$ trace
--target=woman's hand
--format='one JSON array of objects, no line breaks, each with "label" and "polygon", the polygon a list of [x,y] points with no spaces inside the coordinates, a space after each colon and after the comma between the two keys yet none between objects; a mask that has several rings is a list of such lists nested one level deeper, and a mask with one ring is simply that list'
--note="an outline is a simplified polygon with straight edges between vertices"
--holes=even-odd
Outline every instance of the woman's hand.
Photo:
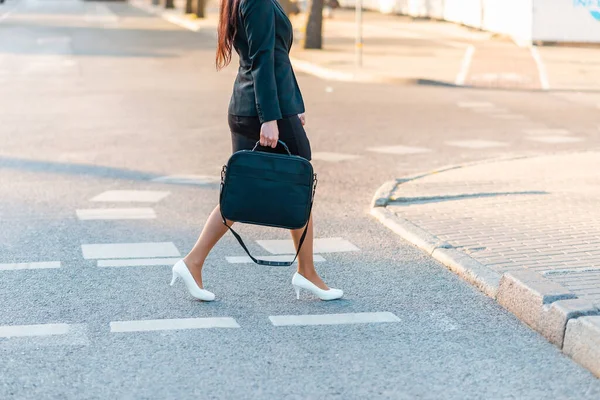
[{"label": "woman's hand", "polygon": [[305,113],[300,113],[302,114],[298,114],[298,116],[300,120],[302,125],[304,126],[306,124],[306,120]]},{"label": "woman's hand", "polygon": [[279,133],[277,122],[276,120],[272,121],[265,122],[261,125],[260,140],[260,144],[265,147],[270,147],[274,148],[278,145]]}]

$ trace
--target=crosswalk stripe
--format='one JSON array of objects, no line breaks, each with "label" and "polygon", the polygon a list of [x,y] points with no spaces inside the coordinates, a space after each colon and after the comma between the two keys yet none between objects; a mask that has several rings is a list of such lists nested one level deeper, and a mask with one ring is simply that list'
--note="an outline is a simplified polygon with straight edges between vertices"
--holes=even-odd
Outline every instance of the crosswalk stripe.
[{"label": "crosswalk stripe", "polygon": [[303,315],[292,315],[270,316],[269,318],[274,326],[292,326],[327,325],[354,324],[377,323],[389,323],[400,322],[400,319],[392,313],[388,312],[368,312],[366,313],[355,313],[333,314]]},{"label": "crosswalk stripe", "polygon": [[240,328],[239,324],[233,318],[227,317],[219,317],[215,318],[198,318],[176,319],[149,320],[127,321],[118,321],[110,322],[110,331],[114,333],[131,332],[156,331],[173,330],[199,329],[216,328]]},{"label": "crosswalk stripe", "polygon": [[569,135],[572,133],[568,130],[564,129],[526,129],[522,131],[527,135],[536,136],[552,136]]},{"label": "crosswalk stripe", "polygon": [[19,263],[10,263],[0,264],[0,270],[14,270],[37,269],[52,269],[61,268],[61,261],[50,261],[48,262],[41,262]]},{"label": "crosswalk stripe", "polygon": [[28,325],[14,325],[0,326],[0,337],[4,338],[19,337],[39,336],[60,335],[64,335],[69,333],[70,328],[68,324],[60,323],[62,324],[50,324]]},{"label": "crosswalk stripe", "polygon": [[[229,257],[226,257],[227,262],[234,264],[251,264],[253,263],[252,259],[248,256],[233,256]],[[291,261],[294,257],[294,255],[282,255],[278,256],[262,256],[256,257],[259,259],[269,261],[281,261],[286,262]],[[325,262],[326,260],[320,255],[313,255],[314,262]],[[296,259],[296,264],[298,261]]]},{"label": "crosswalk stripe", "polygon": [[[320,238],[314,240],[313,248],[313,252],[317,254],[327,253],[346,252],[360,251],[360,249],[350,242],[338,237],[332,238]],[[295,254],[296,250],[292,240],[258,240],[257,243],[267,251],[273,254]]]},{"label": "crosswalk stripe", "polygon": [[504,147],[508,145],[507,143],[495,141],[481,140],[464,140],[462,141],[451,141],[445,142],[447,145],[457,147],[475,149],[479,149],[499,147]]},{"label": "crosswalk stripe", "polygon": [[171,194],[167,191],[132,190],[108,190],[94,197],[89,201],[96,202],[140,202],[155,203],[160,201]]},{"label": "crosswalk stripe", "polygon": [[389,146],[375,147],[369,148],[366,150],[373,152],[387,154],[401,155],[418,154],[431,152],[431,149],[426,148],[397,145],[398,146]]},{"label": "crosswalk stripe", "polygon": [[99,208],[97,209],[79,209],[75,211],[80,220],[119,220],[142,219],[156,219],[156,214],[152,208]]},{"label": "crosswalk stripe", "polygon": [[84,259],[114,259],[135,258],[174,257],[180,256],[179,251],[172,242],[148,242],[146,243],[127,243],[105,244],[84,244],[81,246]]},{"label": "crosswalk stripe", "polygon": [[516,114],[490,114],[489,117],[498,119],[511,120],[522,120],[526,119],[526,117],[522,115]]},{"label": "crosswalk stripe", "polygon": [[457,105],[461,108],[473,108],[471,109],[480,108],[491,108],[495,107],[495,105],[489,102],[458,102]]},{"label": "crosswalk stripe", "polygon": [[173,175],[169,176],[165,176],[153,179],[151,180],[154,182],[173,184],[190,185],[204,185],[215,184],[220,182],[220,177],[199,175]]},{"label": "crosswalk stripe", "polygon": [[338,162],[358,159],[360,156],[350,154],[346,154],[330,152],[315,152],[311,155],[313,160],[317,160],[331,162]]},{"label": "crosswalk stripe", "polygon": [[132,259],[121,259],[99,260],[97,262],[97,267],[126,267],[149,266],[157,266],[172,265],[177,262],[181,258],[177,257],[171,258],[154,258]]},{"label": "crosswalk stripe", "polygon": [[534,136],[526,138],[531,141],[535,141],[550,144],[554,144],[573,143],[580,142],[584,140],[583,138],[568,136]]}]

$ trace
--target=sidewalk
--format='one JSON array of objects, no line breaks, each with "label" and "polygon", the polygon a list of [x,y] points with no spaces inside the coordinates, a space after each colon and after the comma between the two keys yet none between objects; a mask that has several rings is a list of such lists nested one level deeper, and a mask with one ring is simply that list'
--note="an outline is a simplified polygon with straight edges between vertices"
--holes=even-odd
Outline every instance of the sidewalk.
[{"label": "sidewalk", "polygon": [[586,152],[573,154],[523,158],[461,166],[388,185],[377,197],[373,214],[394,231],[421,248],[492,297],[579,362],[600,376],[600,315],[600,306],[600,187],[600,152]]},{"label": "sidewalk", "polygon": [[[296,40],[291,56],[295,69],[327,80],[365,82],[452,85],[460,86],[509,89],[544,90],[552,89],[589,91],[600,90],[600,49],[592,48],[553,47],[529,48],[520,47],[505,38],[497,37],[491,33],[472,29],[449,22],[410,19],[402,16],[365,12],[363,22],[363,66],[357,69],[355,51],[355,37],[356,27],[353,10],[336,10],[333,18],[324,20],[324,48],[320,50],[305,50],[302,46],[307,14],[292,16]],[[150,0],[129,0],[130,4],[189,30],[207,32],[216,36],[218,9],[214,0],[207,5],[207,19],[198,19],[183,12],[185,4],[184,0],[175,0],[175,9],[165,11],[164,6],[153,6]]]}]

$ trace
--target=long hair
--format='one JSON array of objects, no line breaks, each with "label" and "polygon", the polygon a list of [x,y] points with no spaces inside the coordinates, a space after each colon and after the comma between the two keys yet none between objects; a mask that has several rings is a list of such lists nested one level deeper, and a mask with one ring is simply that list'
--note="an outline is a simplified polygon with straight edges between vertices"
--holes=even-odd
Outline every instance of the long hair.
[{"label": "long hair", "polygon": [[219,17],[218,32],[218,42],[216,56],[216,67],[218,71],[225,67],[231,62],[233,43],[238,27],[238,11],[240,0],[221,0]]}]

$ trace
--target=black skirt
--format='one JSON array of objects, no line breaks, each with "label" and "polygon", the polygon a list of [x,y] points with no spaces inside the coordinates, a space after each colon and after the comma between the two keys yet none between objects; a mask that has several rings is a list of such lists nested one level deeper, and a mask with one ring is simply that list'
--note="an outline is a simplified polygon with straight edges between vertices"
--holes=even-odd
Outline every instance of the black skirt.
[{"label": "black skirt", "polygon": [[[240,150],[252,150],[256,144],[260,139],[260,134],[261,124],[258,117],[237,116],[229,114],[228,119],[232,140],[232,149],[234,153]],[[310,143],[298,115],[293,115],[277,121],[279,132],[279,139],[287,145],[291,153],[302,157],[310,161],[311,159],[311,150]],[[285,153],[285,149],[280,145],[275,149],[268,147],[260,147],[260,151],[265,151],[279,153]]]}]

